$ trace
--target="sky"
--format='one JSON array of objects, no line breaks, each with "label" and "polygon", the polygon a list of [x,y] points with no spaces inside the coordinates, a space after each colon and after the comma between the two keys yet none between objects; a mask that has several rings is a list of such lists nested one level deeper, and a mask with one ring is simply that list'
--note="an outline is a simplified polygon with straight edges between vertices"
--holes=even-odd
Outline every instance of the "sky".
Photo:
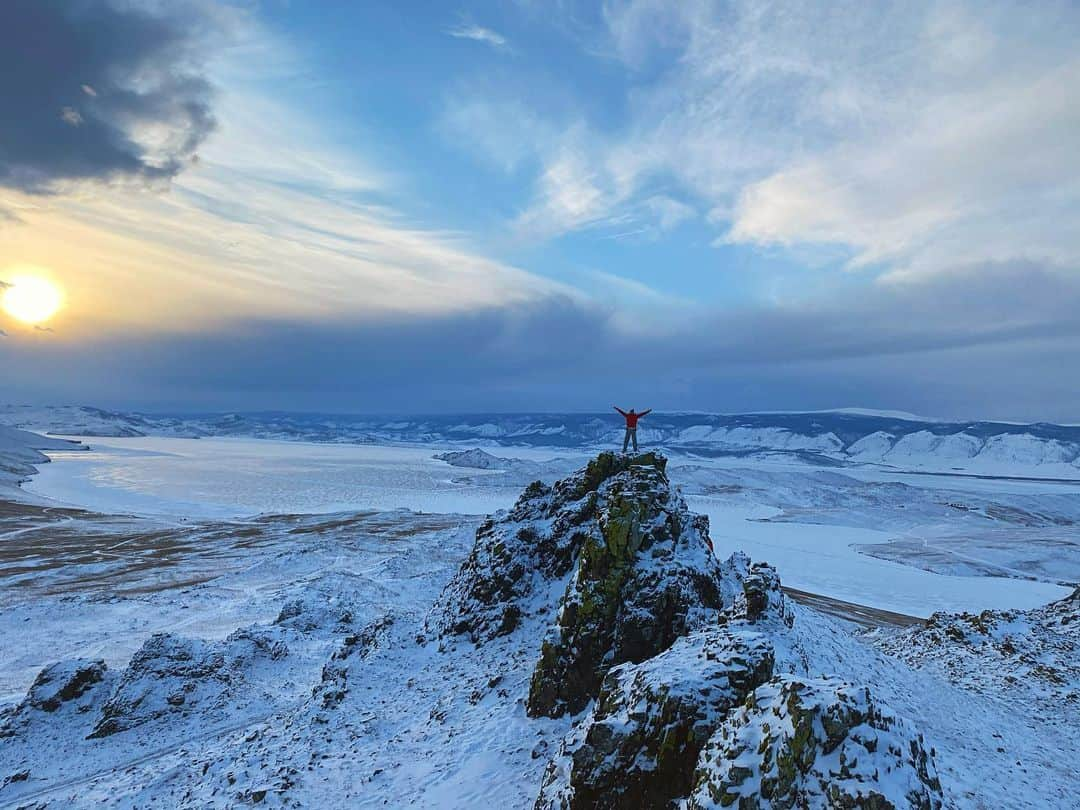
[{"label": "sky", "polygon": [[63,293],[63,305],[51,319],[32,326],[0,311],[0,401],[85,404],[147,410],[305,410],[327,412],[606,410],[612,405],[727,412],[861,407],[898,409],[942,417],[1080,421],[1080,9],[1072,0],[900,2],[503,0],[499,2],[208,0],[5,0],[0,15],[0,290],[26,274],[51,280]]}]

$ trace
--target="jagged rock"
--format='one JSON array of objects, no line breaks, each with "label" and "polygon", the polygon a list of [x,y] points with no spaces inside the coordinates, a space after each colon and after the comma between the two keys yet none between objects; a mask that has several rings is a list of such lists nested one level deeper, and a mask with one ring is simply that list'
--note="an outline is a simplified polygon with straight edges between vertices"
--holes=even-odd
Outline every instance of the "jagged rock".
[{"label": "jagged rock", "polygon": [[553,716],[579,712],[596,694],[607,670],[623,662],[641,662],[669,648],[676,639],[694,630],[716,625],[742,592],[743,558],[722,566],[713,558],[708,541],[708,519],[691,513],[666,478],[662,456],[647,461],[641,460],[605,479],[596,470],[611,469],[604,464],[591,465],[583,481],[560,482],[555,488],[596,484],[596,501],[591,530],[583,535],[575,569],[567,585],[555,623],[543,641],[540,658],[531,681],[528,709],[530,716]]},{"label": "jagged rock", "polygon": [[942,793],[931,751],[907,722],[873,699],[869,691],[834,679],[805,679],[785,674],[758,688],[739,711],[733,711],[713,736],[702,755],[695,777],[695,788],[685,806],[691,810],[730,808],[745,810],[818,807],[875,810],[902,808],[936,810],[942,806]]},{"label": "jagged rock", "polygon": [[[741,614],[748,607],[759,614],[785,610],[774,570],[764,567],[751,568],[749,560],[740,554],[722,565],[712,555],[706,516],[692,514],[666,477],[666,458],[653,452],[630,457],[605,451],[579,471],[549,487],[538,481],[528,486],[513,508],[482,524],[471,553],[429,616],[427,630],[439,636],[466,634],[477,644],[514,631],[524,619],[548,612],[558,603],[557,621],[545,636],[530,688],[528,711],[531,716],[577,713],[597,694],[606,671],[622,662],[640,662],[667,649],[678,638],[697,629],[713,627],[737,609]],[[753,574],[747,591],[742,581]]]},{"label": "jagged rock", "polygon": [[383,638],[394,622],[393,616],[386,615],[367,625],[357,633],[346,636],[339,647],[323,667],[319,684],[312,689],[312,696],[324,710],[336,708],[344,699],[348,689],[348,674],[350,663],[354,660],[363,659],[379,646]]},{"label": "jagged rock", "polygon": [[600,528],[596,521],[597,491],[607,480],[636,466],[657,469],[662,472],[667,460],[653,453],[630,457],[607,452],[601,454],[581,470],[550,487],[538,481],[528,485],[513,508],[497,514],[479,527],[471,554],[443,592],[428,619],[427,632],[439,636],[465,634],[478,643],[514,631],[522,617],[551,606],[551,584],[560,582],[570,571],[587,536],[600,539]]},{"label": "jagged rock", "polygon": [[246,628],[235,632],[219,643],[182,638],[167,634],[154,634],[132,658],[115,691],[103,707],[98,721],[89,738],[100,738],[179,712],[205,711],[227,707],[232,700],[243,694],[247,683],[246,670],[260,661],[281,659],[289,653],[277,634],[259,628]]},{"label": "jagged rock", "polygon": [[789,627],[793,625],[794,617],[783,594],[779,577],[774,567],[766,563],[753,563],[744,572],[742,578],[742,599],[737,601],[735,608],[736,613],[753,622],[772,620],[780,621]]},{"label": "jagged rock", "polygon": [[31,686],[25,698],[17,705],[0,714],[0,738],[12,737],[37,713],[62,714],[61,709],[82,713],[90,711],[107,696],[113,676],[103,660],[73,659],[55,663],[42,669]]},{"label": "jagged rock", "polygon": [[678,640],[671,648],[641,664],[624,664],[608,672],[591,715],[568,735],[546,771],[536,810],[575,810],[579,808],[628,808],[669,807],[672,801],[690,793],[699,752],[731,708],[743,702],[746,696],[772,676],[774,662],[771,644],[765,634],[742,627],[699,632]]},{"label": "jagged rock", "polygon": [[107,668],[104,660],[73,659],[56,663],[44,669],[38,674],[29,691],[27,701],[31,707],[48,712],[56,711],[63,703],[79,698],[96,685],[103,681]]}]

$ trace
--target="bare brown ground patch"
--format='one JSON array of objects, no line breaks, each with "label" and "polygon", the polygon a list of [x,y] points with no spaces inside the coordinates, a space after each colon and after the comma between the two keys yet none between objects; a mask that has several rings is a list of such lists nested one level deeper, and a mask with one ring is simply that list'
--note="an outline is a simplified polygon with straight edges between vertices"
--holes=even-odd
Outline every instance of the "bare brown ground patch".
[{"label": "bare brown ground patch", "polygon": [[449,515],[368,511],[342,515],[264,515],[245,521],[215,521],[165,524],[133,516],[119,516],[0,500],[0,599],[81,592],[137,595],[200,584],[249,562],[251,549],[279,546],[284,550],[315,538],[338,540],[344,545],[371,544],[371,553],[390,552],[385,543],[465,525],[471,518]]},{"label": "bare brown ground patch", "polygon": [[792,588],[784,587],[784,592],[795,601],[827,614],[846,619],[862,626],[871,628],[885,626],[906,627],[925,624],[925,620],[921,618],[848,602],[823,595],[810,593]]}]

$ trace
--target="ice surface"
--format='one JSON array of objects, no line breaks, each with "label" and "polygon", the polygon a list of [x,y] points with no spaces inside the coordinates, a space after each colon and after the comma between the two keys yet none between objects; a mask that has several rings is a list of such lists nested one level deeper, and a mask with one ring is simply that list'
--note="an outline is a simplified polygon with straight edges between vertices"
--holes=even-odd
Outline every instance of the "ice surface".
[{"label": "ice surface", "polygon": [[[129,513],[218,518],[265,513],[324,513],[352,509],[407,509],[441,513],[486,514],[512,503],[520,489],[519,479],[483,484],[481,471],[459,469],[432,457],[437,448],[417,446],[345,445],[235,438],[186,439],[158,437],[87,439],[92,451],[81,455],[61,454],[25,487],[29,491],[58,501],[108,513]],[[551,454],[519,449],[518,454],[550,459]],[[569,470],[581,460],[577,454],[560,468]]]}]

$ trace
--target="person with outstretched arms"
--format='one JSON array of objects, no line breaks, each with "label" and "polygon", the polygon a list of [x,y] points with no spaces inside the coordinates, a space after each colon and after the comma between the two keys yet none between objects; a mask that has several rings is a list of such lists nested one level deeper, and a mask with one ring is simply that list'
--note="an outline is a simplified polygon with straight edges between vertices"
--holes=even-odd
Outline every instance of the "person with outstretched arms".
[{"label": "person with outstretched arms", "polygon": [[638,453],[637,426],[639,420],[651,412],[651,408],[638,413],[632,408],[628,411],[623,410],[617,406],[614,406],[615,410],[619,412],[625,419],[625,431],[622,452],[626,454],[628,444],[632,442],[634,452]]}]

